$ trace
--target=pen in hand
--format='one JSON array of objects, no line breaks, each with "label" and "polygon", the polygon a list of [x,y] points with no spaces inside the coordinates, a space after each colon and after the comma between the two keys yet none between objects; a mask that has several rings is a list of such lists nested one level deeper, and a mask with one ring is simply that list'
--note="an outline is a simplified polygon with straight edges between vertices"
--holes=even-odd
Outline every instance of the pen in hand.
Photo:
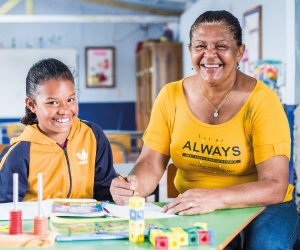
[{"label": "pen in hand", "polygon": [[[117,177],[124,182],[128,183],[128,182],[124,177],[117,173]],[[137,190],[133,190],[133,194],[134,196],[139,195],[138,191]]]}]

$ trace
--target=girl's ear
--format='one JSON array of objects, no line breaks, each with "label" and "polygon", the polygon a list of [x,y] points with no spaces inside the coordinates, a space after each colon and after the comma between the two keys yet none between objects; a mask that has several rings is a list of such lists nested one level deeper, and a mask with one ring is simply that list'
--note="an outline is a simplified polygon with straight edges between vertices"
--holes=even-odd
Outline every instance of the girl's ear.
[{"label": "girl's ear", "polygon": [[30,97],[26,97],[25,102],[27,107],[34,113],[35,113],[35,103]]}]

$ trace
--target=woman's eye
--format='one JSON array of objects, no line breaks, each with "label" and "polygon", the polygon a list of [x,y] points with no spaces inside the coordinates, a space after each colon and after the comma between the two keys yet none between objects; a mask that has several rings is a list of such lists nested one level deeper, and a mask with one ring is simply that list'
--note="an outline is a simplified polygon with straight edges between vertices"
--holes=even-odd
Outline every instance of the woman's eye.
[{"label": "woman's eye", "polygon": [[217,49],[227,49],[227,46],[223,45],[217,45],[217,47],[216,45]]},{"label": "woman's eye", "polygon": [[194,49],[198,50],[205,49],[205,46],[203,45],[196,45],[198,46],[194,46]]},{"label": "woman's eye", "polygon": [[67,101],[70,102],[74,102],[75,100],[75,98],[71,98]]},{"label": "woman's eye", "polygon": [[59,103],[56,101],[51,101],[53,102],[49,102],[48,104],[53,105],[57,105]]}]

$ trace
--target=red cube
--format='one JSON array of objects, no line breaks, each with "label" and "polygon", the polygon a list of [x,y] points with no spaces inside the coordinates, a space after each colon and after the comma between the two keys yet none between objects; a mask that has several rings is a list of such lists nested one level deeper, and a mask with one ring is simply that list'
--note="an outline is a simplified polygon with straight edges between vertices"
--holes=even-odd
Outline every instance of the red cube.
[{"label": "red cube", "polygon": [[210,242],[210,233],[207,231],[197,231],[198,233],[198,240],[199,238],[198,244],[201,245],[209,244]]},{"label": "red cube", "polygon": [[168,249],[168,238],[165,236],[156,236],[155,239],[155,249],[164,250],[164,249]]}]

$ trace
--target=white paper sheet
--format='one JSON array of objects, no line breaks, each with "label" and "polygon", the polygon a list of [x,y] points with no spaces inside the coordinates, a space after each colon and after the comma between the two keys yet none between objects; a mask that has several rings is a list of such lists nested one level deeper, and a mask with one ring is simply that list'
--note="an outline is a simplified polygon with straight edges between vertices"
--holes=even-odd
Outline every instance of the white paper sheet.
[{"label": "white paper sheet", "polygon": [[[22,219],[33,219],[38,216],[38,202],[18,202],[18,210],[22,210]],[[146,201],[145,206],[145,211],[144,215],[145,219],[152,219],[173,217],[177,215],[163,213],[159,211],[162,208],[152,203],[147,203]],[[52,205],[53,201],[64,201],[82,202],[87,201],[85,202],[97,201],[93,199],[50,199],[42,201],[42,216],[47,216],[48,218],[51,214]],[[117,217],[125,218],[129,218],[129,209],[130,211],[129,205],[121,206],[113,204],[108,204],[104,207],[112,214]],[[14,209],[14,203],[2,203],[0,206],[0,220],[9,220],[10,211]]]},{"label": "white paper sheet", "polygon": [[[38,202],[18,202],[18,206],[17,208],[18,210],[22,210],[22,218],[25,219],[33,219],[39,215],[39,213]],[[42,201],[42,212],[41,216],[45,216],[49,217],[51,213],[52,208],[52,204],[54,201],[85,202],[97,201],[93,199],[50,199]],[[10,215],[10,211],[14,209],[14,203],[12,202],[10,203],[0,203],[0,220],[9,220]]]},{"label": "white paper sheet", "polygon": [[[153,219],[174,217],[178,215],[164,213],[160,212],[161,209],[162,208],[152,203],[147,203],[146,201],[145,205],[144,216],[145,219]],[[114,216],[122,218],[129,218],[129,212],[130,208],[129,205],[125,205],[123,206],[112,204],[107,204],[105,207],[108,211],[114,215]]]}]

